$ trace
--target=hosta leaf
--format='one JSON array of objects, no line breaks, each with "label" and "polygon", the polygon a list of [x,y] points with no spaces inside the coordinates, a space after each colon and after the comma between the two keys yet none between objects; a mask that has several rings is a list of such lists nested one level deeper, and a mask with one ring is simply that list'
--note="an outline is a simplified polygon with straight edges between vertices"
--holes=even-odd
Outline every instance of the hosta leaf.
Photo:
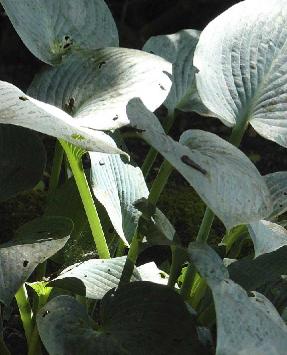
[{"label": "hosta leaf", "polygon": [[140,276],[141,280],[153,282],[158,284],[167,285],[168,281],[168,275],[164,271],[160,270],[154,262],[150,262],[137,267],[137,270]]},{"label": "hosta leaf", "polygon": [[37,57],[43,61],[50,64],[55,64],[59,63],[64,55],[71,50],[86,49],[92,49],[118,45],[118,35],[116,26],[112,16],[104,0],[48,0],[50,1],[38,0],[0,0],[13,25],[21,38],[30,51]]},{"label": "hosta leaf", "polygon": [[116,231],[120,237],[126,244],[130,243],[134,235],[141,212],[133,205],[136,201],[144,197],[147,197],[149,193],[142,173],[139,167],[131,162],[128,162],[126,158],[118,155],[113,155],[98,153],[90,153],[91,163],[91,184],[92,190],[96,198],[105,208]]},{"label": "hosta leaf", "polygon": [[135,202],[134,204],[138,210],[142,212],[142,219],[141,219],[138,227],[141,234],[146,237],[147,241],[152,244],[160,245],[164,245],[179,244],[179,240],[175,230],[173,226],[165,215],[157,208],[153,205],[149,203],[147,199],[143,198]]},{"label": "hosta leaf", "polygon": [[238,354],[258,354],[263,355],[278,354],[282,355],[286,353],[287,339],[287,327],[280,317],[274,306],[263,295],[256,293],[255,298],[249,297],[246,292],[238,285],[228,278],[228,273],[223,271],[224,267],[220,259],[210,247],[196,243],[189,246],[189,252],[194,263],[199,272],[205,279],[212,291],[216,310],[217,330],[217,346],[216,353],[221,355]]},{"label": "hosta leaf", "polygon": [[92,51],[80,51],[68,57],[62,64],[55,68],[50,68],[36,76],[29,90],[31,96],[54,105],[67,111],[77,119],[77,124],[99,130],[115,129],[130,123],[126,114],[126,106],[129,100],[135,97],[139,97],[149,110],[153,111],[162,104],[169,92],[171,85],[170,75],[172,70],[171,64],[159,57],[139,50],[120,48],[106,48]]},{"label": "hosta leaf", "polygon": [[[120,257],[109,259],[91,259],[81,263],[73,265],[62,271],[60,275],[49,283],[49,285],[69,290],[92,299],[102,299],[108,291],[118,286],[126,260],[125,256]],[[137,281],[142,280],[139,273],[136,268],[130,281]]]},{"label": "hosta leaf", "polygon": [[286,101],[287,95],[287,49],[286,45],[287,33],[285,23],[287,19],[287,10],[286,1],[278,0],[263,1],[259,0],[246,0],[232,7],[219,16],[206,27],[202,33],[194,57],[194,65],[200,70],[196,76],[198,90],[204,104],[224,123],[229,126],[242,126],[249,121],[256,131],[265,138],[272,140],[283,146],[287,147],[287,121],[286,117],[287,109]]},{"label": "hosta leaf", "polygon": [[285,228],[275,223],[263,220],[259,220],[261,221],[251,223],[248,227],[248,229],[254,245],[255,257],[257,257],[260,255],[274,251],[287,244],[287,232]]},{"label": "hosta leaf", "polygon": [[282,214],[287,211],[287,172],[285,171],[280,171],[282,172],[277,172],[265,175],[264,177],[270,192],[273,204],[273,209],[271,214],[268,218],[268,219],[272,219]]},{"label": "hosta leaf", "polygon": [[196,70],[192,63],[193,63],[193,59],[194,51],[200,35],[200,31],[187,29],[178,32],[174,34],[151,37],[144,45],[143,50],[160,56],[173,64],[173,84],[170,92],[164,103],[164,104],[169,110],[173,110],[176,108],[183,110],[193,110],[199,113],[202,113],[207,111],[202,104],[198,96],[195,84],[195,74]]},{"label": "hosta leaf", "polygon": [[18,127],[0,125],[0,196],[0,200],[4,200],[13,196],[22,191],[33,188],[39,181],[42,177],[46,161],[46,154],[45,149],[40,139],[31,131]]},{"label": "hosta leaf", "polygon": [[[239,224],[245,224],[254,221],[260,220],[270,214],[271,205],[270,194],[263,177],[259,173],[251,161],[238,149],[226,141],[211,133],[198,130],[190,130],[185,132],[180,138],[180,142],[176,142],[170,137],[153,129],[152,116],[156,122],[157,118],[150,112],[148,112],[142,105],[140,106],[141,111],[138,117],[142,117],[148,116],[148,119],[143,118],[139,128],[146,130],[141,135],[147,142],[162,154],[167,161],[177,169],[194,188],[203,200],[223,222],[228,229]],[[128,104],[127,110],[128,115],[135,115]],[[150,124],[145,124],[148,120]]]},{"label": "hosta leaf", "polygon": [[112,138],[103,132],[99,132],[82,127],[69,115],[63,111],[55,107],[40,101],[34,99],[24,94],[20,89],[9,83],[0,81],[0,123],[5,124],[10,124],[24,127],[65,140],[88,150],[110,153],[123,153],[116,145]]},{"label": "hosta leaf", "polygon": [[52,299],[39,313],[37,317],[37,323],[41,339],[50,355],[68,354],[73,355],[84,353],[88,355],[97,354],[101,355],[116,354],[151,354],[155,355],[164,354],[180,354],[185,355],[193,353],[198,355],[202,350],[198,343],[195,325],[180,295],[168,287],[147,282],[137,282],[126,285],[117,291],[110,291],[104,298],[101,305],[99,322],[101,326],[95,329],[83,306],[78,303],[74,298],[67,296],[62,296]]},{"label": "hosta leaf", "polygon": [[14,295],[22,284],[27,280],[38,264],[42,263],[49,258],[65,245],[73,228],[72,221],[66,218],[58,217],[44,217],[35,219],[31,222],[26,224],[16,231],[16,239],[0,245],[0,301],[8,306]]},{"label": "hosta leaf", "polygon": [[229,265],[228,268],[229,273],[232,280],[239,284],[247,290],[253,290],[257,289],[263,285],[277,280],[280,276],[287,273],[287,246],[284,246],[274,251],[264,254],[263,254],[254,259],[246,258],[241,259]]}]

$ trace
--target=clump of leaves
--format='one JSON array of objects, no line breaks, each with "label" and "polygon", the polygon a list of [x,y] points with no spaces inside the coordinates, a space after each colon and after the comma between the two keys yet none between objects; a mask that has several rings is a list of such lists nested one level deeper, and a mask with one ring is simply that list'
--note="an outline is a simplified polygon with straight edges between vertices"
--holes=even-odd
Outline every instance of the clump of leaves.
[{"label": "clump of leaves", "polygon": [[[200,354],[205,353],[230,354],[285,354],[287,327],[279,312],[286,318],[286,309],[274,299],[275,307],[264,295],[272,295],[271,289],[287,273],[285,224],[277,220],[287,209],[287,172],[275,172],[262,176],[251,161],[238,147],[249,124],[263,137],[287,148],[286,98],[287,94],[286,38],[287,2],[280,0],[245,0],[232,7],[212,21],[202,32],[187,29],[174,34],[150,38],[141,50],[120,48],[116,26],[111,13],[103,0],[56,1],[32,0],[1,0],[2,5],[19,35],[30,51],[47,65],[33,80],[26,94],[10,83],[0,81],[1,169],[0,200],[5,200],[35,186],[41,177],[46,159],[44,146],[34,134],[17,126],[28,128],[57,138],[45,212],[43,216],[19,228],[13,240],[0,245],[0,280],[1,284],[0,301],[5,312],[15,295],[25,333],[29,355],[41,354],[44,347],[50,355],[78,354],[83,351],[87,354]],[[206,208],[196,239],[187,248],[182,245],[182,231],[174,226],[165,215],[167,204],[161,203],[162,211],[156,206],[173,168],[177,170],[194,189]],[[189,130],[183,133],[178,142],[167,133],[176,122],[177,110],[218,118],[232,130],[229,142],[207,131]],[[151,147],[141,169],[126,147],[121,128],[125,126]],[[144,250],[156,244],[171,250],[171,260],[164,265],[166,274],[154,263],[137,265],[138,256]],[[215,215],[223,224],[227,232],[215,252],[207,244]],[[68,258],[66,252],[83,239],[95,242],[95,252]],[[164,160],[149,190],[145,181],[159,152]],[[240,256],[243,242],[248,239],[254,246],[254,254],[238,259],[227,259],[229,255]],[[163,104],[169,113],[162,125],[153,112]],[[2,335],[0,341],[1,354],[10,354]],[[286,300],[282,286],[276,289],[278,300]]]}]

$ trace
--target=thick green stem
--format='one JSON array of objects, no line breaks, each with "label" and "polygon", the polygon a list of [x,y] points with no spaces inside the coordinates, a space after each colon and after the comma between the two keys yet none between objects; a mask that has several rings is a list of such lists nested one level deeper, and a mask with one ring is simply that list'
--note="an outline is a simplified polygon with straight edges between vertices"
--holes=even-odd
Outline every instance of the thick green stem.
[{"label": "thick green stem", "polygon": [[79,191],[90,226],[99,256],[101,259],[105,259],[110,258],[110,254],[102,227],[100,221],[94,201],[86,178],[82,164],[81,159],[75,155],[71,148],[70,144],[63,141],[60,141],[65,151],[72,171]]},{"label": "thick green stem", "polygon": [[33,330],[33,323],[32,319],[33,315],[32,311],[28,297],[27,291],[25,285],[23,284],[19,289],[16,294],[15,296],[19,311],[23,326],[28,345],[29,344]]},{"label": "thick green stem", "polygon": [[131,243],[127,257],[122,274],[121,279],[119,283],[119,287],[120,287],[129,282],[134,270],[134,267],[136,263],[139,251],[139,247],[141,242],[142,242],[143,237],[137,233],[136,233],[133,238]]},{"label": "thick green stem", "polygon": [[169,162],[165,160],[164,160],[156,177],[151,188],[148,200],[151,204],[155,206],[167,182],[169,177],[173,170],[173,168]]},{"label": "thick green stem", "polygon": [[[158,154],[158,153],[155,149],[151,147],[145,159],[141,169],[143,174],[145,178],[147,178],[154,162]],[[170,130],[173,124],[175,119],[175,115],[174,110],[172,110],[168,112],[167,120],[166,118],[164,125],[162,126],[167,134]]]},{"label": "thick green stem", "polygon": [[[37,326],[35,323],[32,333],[28,348],[29,348],[28,355],[38,355],[42,354],[41,348],[41,344]],[[38,310],[45,306],[48,300],[51,293],[52,289],[51,287],[45,287],[45,293],[36,296],[38,297],[37,308],[35,312],[36,315],[38,311]]]},{"label": "thick green stem", "polygon": [[175,285],[179,276],[185,259],[185,255],[183,254],[182,249],[177,246],[171,246],[172,258],[172,262],[169,277],[168,282],[168,286],[173,288]]}]

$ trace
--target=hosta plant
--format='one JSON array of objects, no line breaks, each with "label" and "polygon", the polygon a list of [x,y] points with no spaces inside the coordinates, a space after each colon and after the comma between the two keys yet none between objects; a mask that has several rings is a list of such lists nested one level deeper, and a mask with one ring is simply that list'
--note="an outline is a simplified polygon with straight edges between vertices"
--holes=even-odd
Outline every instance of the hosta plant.
[{"label": "hosta plant", "polygon": [[[0,200],[6,200],[22,191],[33,188],[42,177],[46,159],[45,148],[35,131],[57,138],[47,194],[47,205],[42,216],[20,227],[13,238],[0,246],[1,354],[10,354],[3,332],[12,302],[15,297],[23,326],[29,355],[42,354],[158,354],[286,354],[287,342],[286,312],[287,234],[281,215],[287,210],[287,172],[281,171],[262,176],[248,157],[238,148],[249,124],[263,137],[287,148],[287,29],[287,0],[245,0],[232,7],[208,24],[204,31],[185,29],[173,34],[151,37],[141,50],[121,48],[112,14],[103,0],[0,0],[15,29],[28,49],[46,65],[33,79],[27,93],[9,83],[0,81],[0,121],[1,151]],[[187,246],[157,203],[171,173],[175,168],[206,204],[206,210],[195,240]],[[194,112],[204,116],[217,118],[231,130],[229,141],[207,131],[209,119],[205,118],[206,130],[186,130],[177,141],[168,132],[177,124],[177,111]],[[153,262],[140,265],[138,258],[142,251],[154,245],[166,246],[172,253],[162,270]],[[141,168],[137,164],[134,153],[126,147],[127,131],[151,146]],[[207,244],[215,215],[224,224],[226,231],[216,250]],[[91,235],[94,241],[94,250],[67,260],[65,255]],[[158,154],[164,158],[162,164],[149,189],[146,182]],[[253,243],[254,251],[242,258],[241,242],[248,239]],[[162,105],[168,114],[161,122],[154,112]]]}]

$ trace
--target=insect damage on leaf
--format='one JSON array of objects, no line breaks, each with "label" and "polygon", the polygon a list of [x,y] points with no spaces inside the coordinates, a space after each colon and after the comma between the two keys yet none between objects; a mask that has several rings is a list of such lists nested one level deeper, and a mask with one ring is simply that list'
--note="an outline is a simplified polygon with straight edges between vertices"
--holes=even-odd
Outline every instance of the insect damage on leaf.
[{"label": "insect damage on leaf", "polygon": [[20,96],[19,99],[19,100],[24,101],[29,101],[29,99],[28,98],[24,96]]},{"label": "insect damage on leaf", "polygon": [[204,175],[207,175],[207,171],[200,166],[192,160],[186,155],[184,155],[181,157],[181,161],[185,164],[198,171]]}]

